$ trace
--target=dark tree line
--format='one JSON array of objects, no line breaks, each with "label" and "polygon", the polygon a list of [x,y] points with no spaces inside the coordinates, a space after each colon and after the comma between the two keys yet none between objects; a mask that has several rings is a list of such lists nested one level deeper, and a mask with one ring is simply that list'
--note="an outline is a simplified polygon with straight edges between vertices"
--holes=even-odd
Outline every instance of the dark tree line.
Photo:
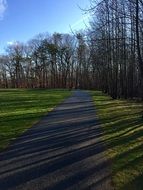
[{"label": "dark tree line", "polygon": [[73,88],[89,88],[90,78],[89,56],[89,48],[86,43],[83,34],[79,33],[73,35],[56,33],[50,36],[42,34],[31,40],[26,44],[18,43],[8,46],[6,50],[6,54],[0,57],[0,87],[5,88]]},{"label": "dark tree line", "polygon": [[87,11],[91,12],[91,20],[89,29],[86,31],[73,34],[62,34],[56,33],[52,35],[40,35],[30,41],[26,44],[18,43],[7,47],[6,54],[0,57],[0,87],[7,88],[70,88],[99,89],[109,94],[114,98],[128,98],[139,97],[143,99],[143,0],[91,0],[91,8]]},{"label": "dark tree line", "polygon": [[111,95],[114,98],[118,98],[122,97],[127,98],[139,97],[143,98],[143,0],[108,0],[96,1],[92,0],[91,11],[93,15],[93,20],[91,23],[91,28],[89,31],[89,38],[90,46],[92,53],[92,62],[94,62],[94,67],[96,87]]}]

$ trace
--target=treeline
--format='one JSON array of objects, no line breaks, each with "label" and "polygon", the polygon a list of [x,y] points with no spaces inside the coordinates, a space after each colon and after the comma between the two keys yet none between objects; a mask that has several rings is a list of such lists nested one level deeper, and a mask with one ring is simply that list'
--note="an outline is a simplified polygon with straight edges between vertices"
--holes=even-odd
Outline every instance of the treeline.
[{"label": "treeline", "polygon": [[97,1],[92,0],[91,11],[93,16],[93,20],[91,24],[91,28],[89,32],[90,47],[92,52],[92,60],[94,63],[96,80],[95,80],[97,88],[102,89],[106,93],[110,94],[114,98],[118,98],[122,97],[127,98],[139,97],[143,98],[143,0],[101,0],[96,3]]},{"label": "treeline", "polygon": [[90,67],[89,54],[89,48],[84,39],[84,35],[77,33],[76,35],[64,34],[54,33],[56,34],[50,35],[42,34],[29,41],[28,44],[16,43],[7,47],[5,55],[1,56],[0,61],[0,87],[3,88],[89,88],[92,81],[92,76]]},{"label": "treeline", "polygon": [[91,6],[87,12],[91,12],[91,18],[90,27],[85,32],[72,34],[60,34],[56,33],[52,35],[41,35],[25,44],[18,43],[8,47],[5,55],[1,56],[0,61],[0,87],[9,88],[7,87],[18,88],[70,88],[99,89],[109,94],[114,98],[128,98],[139,97],[143,99],[143,0],[91,0]]}]

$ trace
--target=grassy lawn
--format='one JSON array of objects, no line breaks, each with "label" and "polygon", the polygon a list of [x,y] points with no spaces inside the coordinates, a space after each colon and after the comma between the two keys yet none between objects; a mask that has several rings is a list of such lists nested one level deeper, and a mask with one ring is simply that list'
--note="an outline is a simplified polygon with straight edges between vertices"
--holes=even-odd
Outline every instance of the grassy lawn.
[{"label": "grassy lawn", "polygon": [[51,110],[58,104],[62,101],[63,101],[65,97],[69,96],[71,92],[70,91],[62,90],[23,90],[25,89],[20,90],[10,89],[8,90],[0,89],[0,150],[6,147],[10,142],[10,141],[14,139],[21,134],[39,120],[41,116],[42,116],[46,113]]},{"label": "grassy lawn", "polygon": [[98,115],[101,121],[103,127],[104,135],[104,140],[107,145],[108,150],[107,151],[107,155],[112,161],[112,176],[114,185],[117,190],[143,190],[143,119],[141,119],[141,112],[143,109],[143,107],[141,103],[133,101],[121,100],[113,100],[108,96],[105,95],[100,92],[93,92],[92,93],[95,103]]}]

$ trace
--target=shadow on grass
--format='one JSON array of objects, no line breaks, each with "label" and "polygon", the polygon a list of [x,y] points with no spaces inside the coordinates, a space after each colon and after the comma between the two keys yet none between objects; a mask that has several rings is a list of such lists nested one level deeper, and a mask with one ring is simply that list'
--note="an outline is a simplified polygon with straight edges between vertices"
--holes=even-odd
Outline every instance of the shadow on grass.
[{"label": "shadow on grass", "polygon": [[97,92],[93,92],[93,97],[96,105],[97,111],[103,125],[104,135],[104,140],[106,141],[108,148],[107,154],[112,160],[113,165],[112,170],[113,181],[115,185],[115,189],[122,190],[139,190],[143,189],[143,175],[142,177],[143,169],[143,121],[141,117],[143,107],[141,102],[120,100],[113,100],[109,97],[101,93],[99,97]]},{"label": "shadow on grass", "polygon": [[[130,180],[128,184],[124,185],[125,186],[121,189],[123,190],[129,189],[136,190],[142,190],[143,188],[143,174],[142,174],[138,176],[137,176],[133,179],[131,181]],[[141,163],[143,163],[142,161]],[[143,159],[142,160],[143,162]]]},{"label": "shadow on grass", "polygon": [[30,127],[36,122],[44,115],[52,109],[63,100],[70,95],[70,92],[66,91],[59,90],[53,91],[55,90],[44,90],[38,89],[34,90],[22,89],[0,89],[0,149],[1,149],[7,146],[10,142],[10,141],[14,139],[21,134]]},{"label": "shadow on grass", "polygon": [[[12,188],[23,189],[33,189],[64,190],[68,189],[72,190],[79,189],[93,189],[110,190],[110,176],[109,161],[105,157],[105,150],[104,143],[101,138],[103,133],[99,124],[98,120],[95,115],[95,110],[90,100],[89,96],[82,97],[80,93],[75,96],[80,99],[74,104],[72,97],[69,102],[65,102],[47,115],[42,120],[16,140],[7,150],[0,153],[0,187],[4,190]],[[104,186],[106,181],[107,187]]]}]

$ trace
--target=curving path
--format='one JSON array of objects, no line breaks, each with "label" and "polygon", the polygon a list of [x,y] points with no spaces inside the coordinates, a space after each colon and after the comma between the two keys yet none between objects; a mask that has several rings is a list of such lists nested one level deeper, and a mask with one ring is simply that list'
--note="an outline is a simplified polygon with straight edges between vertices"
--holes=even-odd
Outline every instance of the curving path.
[{"label": "curving path", "polygon": [[102,132],[96,116],[95,109],[91,97],[87,92],[81,91],[74,91],[72,96],[64,101],[64,102],[51,112],[38,123],[20,137],[6,150],[0,153],[0,190],[112,190],[110,175],[110,165],[108,160],[106,159],[104,149],[104,143],[102,140]]}]

